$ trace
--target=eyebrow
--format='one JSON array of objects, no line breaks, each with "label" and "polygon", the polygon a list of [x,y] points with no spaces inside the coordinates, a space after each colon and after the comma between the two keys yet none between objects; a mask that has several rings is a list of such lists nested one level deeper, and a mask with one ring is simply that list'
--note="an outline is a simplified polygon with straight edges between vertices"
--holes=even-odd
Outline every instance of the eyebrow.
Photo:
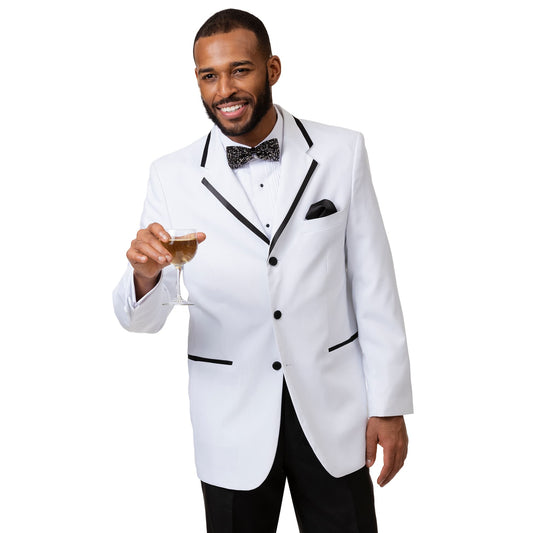
[{"label": "eyebrow", "polygon": [[[230,63],[230,67],[234,68],[240,66],[249,65],[253,66],[255,64],[251,61],[247,60],[243,60],[241,61],[235,61]],[[213,72],[215,69],[212,67],[208,67],[197,70],[200,75],[201,74]]]}]

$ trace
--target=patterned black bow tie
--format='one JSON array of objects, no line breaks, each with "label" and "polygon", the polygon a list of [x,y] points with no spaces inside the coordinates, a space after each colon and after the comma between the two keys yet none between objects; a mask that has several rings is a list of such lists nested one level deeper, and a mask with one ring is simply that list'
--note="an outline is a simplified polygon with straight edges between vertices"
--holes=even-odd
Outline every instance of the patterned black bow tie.
[{"label": "patterned black bow tie", "polygon": [[262,160],[279,161],[280,157],[280,151],[278,139],[274,138],[262,143],[255,147],[250,148],[239,146],[230,146],[226,147],[227,158],[229,166],[233,169],[237,169],[246,164],[253,159],[254,155]]}]

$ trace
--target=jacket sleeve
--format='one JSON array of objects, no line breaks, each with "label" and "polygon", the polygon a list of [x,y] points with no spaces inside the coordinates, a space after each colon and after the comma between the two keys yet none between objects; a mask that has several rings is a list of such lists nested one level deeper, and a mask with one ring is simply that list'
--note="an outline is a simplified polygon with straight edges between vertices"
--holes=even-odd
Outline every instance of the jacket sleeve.
[{"label": "jacket sleeve", "polygon": [[361,134],[357,133],[352,176],[352,194],[346,235],[347,274],[357,321],[367,388],[368,416],[391,416],[411,413],[413,409],[409,359],[403,317],[398,294],[390,249],[372,182],[364,140]]},{"label": "jacket sleeve", "polygon": [[[176,288],[176,272],[174,267],[170,266],[164,269],[157,285],[139,301],[136,300],[133,278],[133,268],[128,264],[126,271],[113,293],[113,301],[115,313],[121,325],[129,331],[151,333],[159,331],[164,325],[173,306],[162,305],[169,300]],[[146,228],[151,222],[158,222],[166,228],[170,228],[170,221],[163,188],[157,173],[156,165],[152,164],[146,197],[141,218],[141,228]]]}]

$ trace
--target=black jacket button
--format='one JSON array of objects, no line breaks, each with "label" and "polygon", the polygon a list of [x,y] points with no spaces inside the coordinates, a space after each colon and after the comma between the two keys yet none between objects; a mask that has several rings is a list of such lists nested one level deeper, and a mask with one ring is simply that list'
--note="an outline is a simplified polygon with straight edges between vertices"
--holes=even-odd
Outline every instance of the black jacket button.
[{"label": "black jacket button", "polygon": [[277,265],[278,261],[276,257],[270,257],[269,260],[269,264],[273,266]]},{"label": "black jacket button", "polygon": [[275,370],[280,370],[282,366],[282,365],[279,361],[275,361],[272,365],[272,368]]},{"label": "black jacket button", "polygon": [[276,310],[273,315],[275,319],[280,319],[282,315],[281,311],[277,310]]}]

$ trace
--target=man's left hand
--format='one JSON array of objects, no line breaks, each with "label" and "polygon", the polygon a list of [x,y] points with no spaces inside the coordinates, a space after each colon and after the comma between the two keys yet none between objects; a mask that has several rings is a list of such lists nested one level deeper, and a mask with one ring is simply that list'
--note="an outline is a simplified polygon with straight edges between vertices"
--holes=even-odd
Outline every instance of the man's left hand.
[{"label": "man's left hand", "polygon": [[366,434],[366,454],[367,466],[370,467],[375,463],[378,442],[383,448],[383,467],[377,481],[378,485],[382,487],[392,480],[393,478],[402,467],[407,456],[408,442],[407,432],[403,416],[394,416],[390,417],[372,417],[368,419]]}]

